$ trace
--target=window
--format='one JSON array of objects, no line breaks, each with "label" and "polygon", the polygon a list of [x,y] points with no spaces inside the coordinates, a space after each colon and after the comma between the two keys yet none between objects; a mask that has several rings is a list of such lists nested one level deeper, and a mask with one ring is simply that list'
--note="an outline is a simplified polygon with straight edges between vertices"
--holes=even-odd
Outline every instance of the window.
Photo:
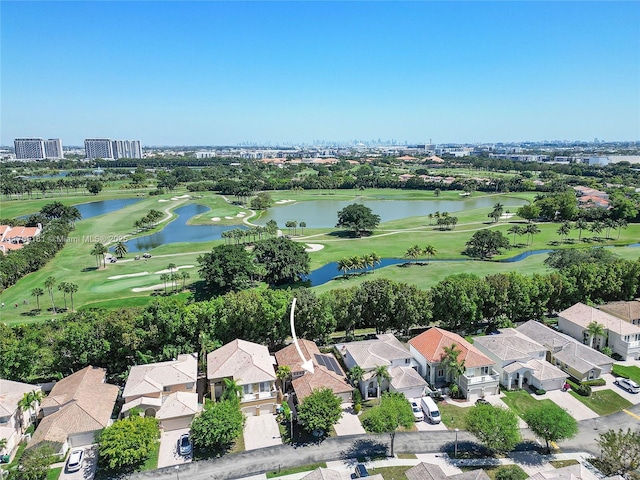
[{"label": "window", "polygon": [[437,377],[443,377],[444,375],[444,369],[440,368],[437,371]]},{"label": "window", "polygon": [[185,386],[186,389],[189,390],[193,389],[194,385],[194,384],[192,381],[191,383],[187,383]]},{"label": "window", "polygon": [[253,393],[253,385],[251,384],[247,384],[243,385],[243,394],[245,395],[249,395]]},{"label": "window", "polygon": [[164,386],[163,388],[163,392],[167,392],[171,391],[171,386]]},{"label": "window", "polygon": [[261,382],[260,385],[260,392],[270,392],[271,390],[271,384],[268,380],[267,382]]},{"label": "window", "polygon": [[589,380],[591,380],[595,378],[595,374],[593,370],[592,369],[589,373]]},{"label": "window", "polygon": [[489,373],[489,367],[487,366],[483,367],[481,367],[481,375],[488,375]]},{"label": "window", "polygon": [[405,359],[405,364],[409,364],[410,363],[410,359],[406,358],[408,359]]}]

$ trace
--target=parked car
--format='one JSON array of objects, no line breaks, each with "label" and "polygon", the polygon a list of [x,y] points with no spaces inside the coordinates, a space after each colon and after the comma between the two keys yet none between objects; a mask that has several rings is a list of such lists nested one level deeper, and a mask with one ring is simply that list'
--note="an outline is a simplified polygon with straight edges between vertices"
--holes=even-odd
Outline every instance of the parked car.
[{"label": "parked car", "polygon": [[360,478],[369,477],[369,473],[364,464],[357,464],[355,468],[355,476],[356,478]]},{"label": "parked car", "polygon": [[148,253],[145,253],[141,256],[144,258],[151,258],[152,256],[152,255]]},{"label": "parked car", "polygon": [[424,420],[424,415],[420,406],[415,402],[411,402],[412,409],[415,421],[420,422]]},{"label": "parked car", "polygon": [[180,455],[191,455],[193,447],[189,437],[189,433],[184,433],[186,434],[182,434],[178,440],[178,451]]},{"label": "parked car", "polygon": [[477,405],[490,404],[490,402],[483,398],[478,398],[475,403]]},{"label": "parked car", "polygon": [[67,460],[66,467],[67,472],[77,472],[82,468],[84,456],[84,450],[82,449],[72,450]]},{"label": "parked car", "polygon": [[439,424],[441,421],[441,416],[438,408],[434,400],[430,397],[421,397],[421,406],[425,416],[431,423],[435,424]]},{"label": "parked car", "polygon": [[109,260],[110,263],[115,263],[117,262],[117,258],[115,257],[110,257]]},{"label": "parked car", "polygon": [[613,383],[617,385],[626,390],[630,393],[640,393],[640,385],[633,380],[619,377]]}]

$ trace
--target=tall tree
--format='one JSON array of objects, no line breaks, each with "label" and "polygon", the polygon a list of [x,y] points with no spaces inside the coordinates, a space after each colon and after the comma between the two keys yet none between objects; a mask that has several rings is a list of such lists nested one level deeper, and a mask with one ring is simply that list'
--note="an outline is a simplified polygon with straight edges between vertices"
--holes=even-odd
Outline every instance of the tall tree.
[{"label": "tall tree", "polygon": [[182,290],[186,289],[185,288],[185,282],[190,278],[190,274],[188,272],[184,271],[183,270],[180,274],[180,277],[182,281]]},{"label": "tall tree", "polygon": [[513,411],[488,404],[481,404],[471,408],[467,417],[467,427],[468,431],[478,438],[487,448],[497,453],[505,453],[512,450],[520,442],[521,438],[520,431],[518,425],[518,418]]},{"label": "tall tree", "polygon": [[424,247],[423,252],[423,253],[427,255],[427,263],[428,265],[431,257],[436,255],[437,254],[437,250],[434,246],[429,244]]},{"label": "tall tree", "polygon": [[394,392],[387,392],[382,396],[380,405],[369,410],[363,421],[363,425],[367,432],[380,434],[387,433],[390,435],[390,455],[394,456],[394,446],[395,434],[399,427],[403,427],[407,429],[411,428],[415,421],[411,406],[408,401],[402,393]]},{"label": "tall tree", "polygon": [[504,205],[499,202],[493,206],[493,210],[487,216],[493,219],[494,222],[498,222],[504,210]]},{"label": "tall tree", "polygon": [[629,427],[626,431],[619,429],[618,431],[610,430],[600,435],[598,441],[601,451],[600,459],[596,464],[604,474],[608,476],[620,475],[624,477],[628,474],[640,468],[640,431],[632,431]]},{"label": "tall tree", "polygon": [[590,322],[587,326],[586,333],[587,331],[590,341],[589,346],[593,348],[594,341],[596,337],[600,336],[604,336],[606,332],[604,325],[599,323],[595,320]]},{"label": "tall tree", "polygon": [[335,227],[343,228],[350,230],[355,237],[359,237],[363,235],[369,234],[376,229],[380,221],[380,216],[373,213],[371,209],[361,204],[352,204],[345,207],[340,211],[338,213],[338,222]]},{"label": "tall tree", "polygon": [[170,275],[168,274],[161,274],[160,276],[160,280],[163,282],[164,286],[164,292],[166,295],[167,291],[167,284],[170,280]]},{"label": "tall tree", "polygon": [[391,376],[386,365],[378,365],[374,370],[375,377],[377,386],[377,396],[380,400],[381,396],[381,387],[383,382],[385,381],[389,382],[391,380]]},{"label": "tall tree", "polygon": [[66,282],[61,282],[57,287],[58,290],[63,292],[64,305],[64,309],[67,310],[66,297],[68,290]]},{"label": "tall tree", "polygon": [[243,289],[249,286],[251,282],[251,277],[255,271],[256,267],[251,254],[246,250],[244,246],[236,245],[221,245],[213,248],[211,252],[202,255],[197,259],[200,266],[199,271],[200,277],[204,279],[208,288],[214,292],[220,293],[224,293]]},{"label": "tall tree", "polygon": [[326,433],[338,422],[342,415],[341,399],[335,395],[331,389],[327,388],[315,389],[310,395],[309,395],[302,400],[298,407],[298,419],[303,425],[308,432],[321,431]]},{"label": "tall tree", "polygon": [[581,239],[582,231],[588,228],[589,226],[587,222],[584,219],[580,218],[575,222],[574,227],[575,229],[579,230],[579,242]]},{"label": "tall tree", "polygon": [[578,425],[576,421],[567,411],[552,404],[541,404],[525,411],[523,417],[524,420],[535,435],[545,440],[548,453],[551,453],[550,446],[550,442],[557,442],[575,437],[578,432]]},{"label": "tall tree", "polygon": [[115,246],[114,251],[114,252],[118,258],[122,258],[123,257],[128,253],[128,249],[125,243],[121,241],[118,241]]},{"label": "tall tree", "polygon": [[48,290],[52,306],[52,308],[54,315],[57,313],[55,307],[53,295],[53,289],[56,283],[56,278],[52,276],[48,276],[44,283],[45,288]]},{"label": "tall tree", "polygon": [[310,258],[303,245],[293,241],[284,237],[266,240],[258,243],[254,248],[254,252],[257,262],[263,265],[266,271],[265,280],[268,284],[281,285],[287,283],[291,283],[299,279],[304,275],[309,273]]},{"label": "tall tree", "polygon": [[416,260],[422,255],[422,250],[417,244],[413,246],[408,248],[404,255],[407,258],[413,259],[415,263]]},{"label": "tall tree", "polygon": [[39,297],[43,295],[44,294],[44,290],[42,288],[38,287],[32,289],[31,294],[32,296],[36,297],[37,305],[37,309],[40,310],[39,299]]},{"label": "tall tree", "polygon": [[156,447],[160,434],[157,418],[135,415],[115,422],[100,433],[98,442],[100,459],[108,470],[122,470],[134,468],[148,459]]},{"label": "tall tree", "polygon": [[516,244],[516,235],[520,235],[522,234],[522,230],[521,226],[517,225],[513,225],[507,230],[509,234],[513,234],[513,245],[515,248]]},{"label": "tall tree", "polygon": [[67,291],[70,295],[71,307],[72,311],[75,311],[74,307],[74,303],[73,296],[78,290],[78,285],[73,283],[67,282],[66,285]]},{"label": "tall tree", "polygon": [[104,254],[108,252],[108,250],[105,245],[99,242],[94,245],[94,246],[90,254],[96,256],[97,266],[98,270],[100,268],[100,264],[103,263],[104,265]]}]

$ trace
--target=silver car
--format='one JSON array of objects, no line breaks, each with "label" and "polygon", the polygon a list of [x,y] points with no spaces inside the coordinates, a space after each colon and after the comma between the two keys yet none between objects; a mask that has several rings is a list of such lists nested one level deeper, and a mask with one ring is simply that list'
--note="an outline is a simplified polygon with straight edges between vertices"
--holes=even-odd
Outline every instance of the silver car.
[{"label": "silver car", "polygon": [[67,472],[75,472],[79,471],[82,467],[84,455],[84,450],[79,449],[77,450],[73,450],[70,454],[68,458],[66,466]]},{"label": "silver car", "polygon": [[613,383],[617,385],[626,390],[630,393],[640,393],[640,385],[633,380],[619,377]]}]

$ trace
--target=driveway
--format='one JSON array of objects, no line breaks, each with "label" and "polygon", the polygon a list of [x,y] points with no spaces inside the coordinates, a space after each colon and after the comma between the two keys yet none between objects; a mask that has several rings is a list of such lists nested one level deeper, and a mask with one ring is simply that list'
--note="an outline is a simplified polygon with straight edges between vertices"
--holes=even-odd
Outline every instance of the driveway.
[{"label": "driveway", "polygon": [[163,432],[161,436],[158,463],[158,468],[182,464],[187,463],[192,461],[192,455],[184,456],[178,454],[177,443],[180,436],[185,433],[189,433],[189,428],[184,428],[182,429],[167,431]]},{"label": "driveway", "polygon": [[342,403],[343,413],[341,418],[334,427],[337,435],[340,436],[366,433],[358,417],[354,412],[350,403]]},{"label": "driveway", "polygon": [[439,431],[448,430],[445,424],[442,422],[435,424],[430,423],[427,419],[419,422],[415,422],[416,427],[418,431]]},{"label": "driveway", "polygon": [[631,402],[633,405],[640,403],[640,394],[634,394],[627,391],[618,386],[613,383],[616,377],[612,374],[605,374],[601,376],[603,377],[607,383],[606,386],[596,387],[591,388],[595,391],[603,389],[610,389],[617,393],[617,394]]},{"label": "driveway", "polygon": [[270,413],[263,413],[258,416],[247,416],[244,431],[244,436],[245,450],[252,450],[277,445],[281,445],[282,441],[275,415]]},{"label": "driveway", "polygon": [[532,395],[533,398],[540,400],[545,399],[549,399],[568,412],[574,419],[578,421],[596,418],[600,416],[575,398],[568,392],[562,392],[562,390],[551,390],[542,395]]},{"label": "driveway", "polygon": [[59,477],[60,480],[92,480],[95,474],[98,454],[97,453],[98,449],[97,445],[84,447],[84,454],[83,467],[78,472],[68,473],[66,470],[66,463]]}]

